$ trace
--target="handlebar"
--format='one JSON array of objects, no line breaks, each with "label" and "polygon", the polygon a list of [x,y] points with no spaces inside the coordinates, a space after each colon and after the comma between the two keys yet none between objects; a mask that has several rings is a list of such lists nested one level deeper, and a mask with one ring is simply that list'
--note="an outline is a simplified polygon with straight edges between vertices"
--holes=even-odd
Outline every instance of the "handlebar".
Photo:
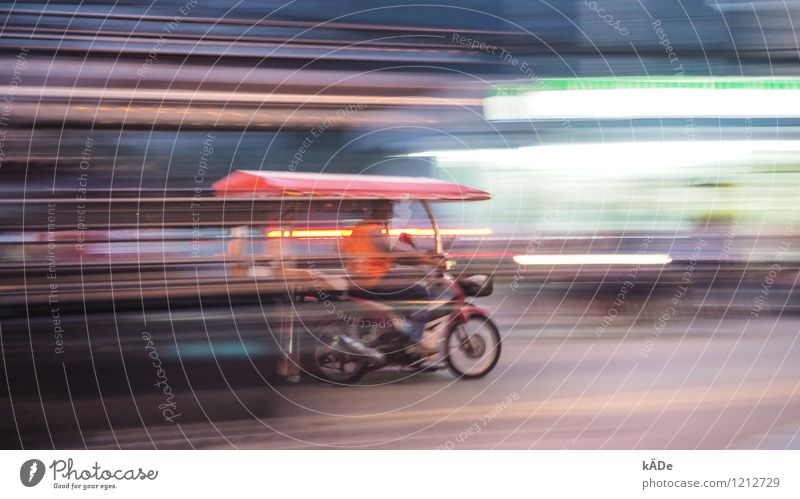
[{"label": "handlebar", "polygon": [[433,263],[434,269],[433,269],[436,274],[441,277],[442,276],[453,268],[455,261],[448,259],[446,255],[435,255]]}]

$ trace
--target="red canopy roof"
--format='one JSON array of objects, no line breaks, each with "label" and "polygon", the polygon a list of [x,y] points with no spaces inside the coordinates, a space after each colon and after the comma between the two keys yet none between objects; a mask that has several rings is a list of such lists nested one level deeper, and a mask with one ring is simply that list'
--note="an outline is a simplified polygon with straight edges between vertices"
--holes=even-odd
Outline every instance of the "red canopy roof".
[{"label": "red canopy roof", "polygon": [[285,197],[300,198],[310,198],[386,199],[390,200],[411,199],[443,201],[465,201],[490,199],[491,195],[487,192],[455,183],[422,177],[409,177],[366,175],[356,175],[267,171],[251,171],[239,170],[216,182],[213,186],[217,196],[229,198],[281,198]]}]

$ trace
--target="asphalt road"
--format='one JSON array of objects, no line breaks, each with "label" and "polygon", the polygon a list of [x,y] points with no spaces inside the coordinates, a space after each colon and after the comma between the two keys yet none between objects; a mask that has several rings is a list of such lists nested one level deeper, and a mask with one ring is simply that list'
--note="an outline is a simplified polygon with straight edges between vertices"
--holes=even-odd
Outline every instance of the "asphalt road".
[{"label": "asphalt road", "polygon": [[[505,339],[503,354],[496,370],[484,379],[473,381],[456,380],[446,371],[427,373],[380,372],[367,376],[358,386],[336,387],[307,380],[297,385],[265,380],[240,384],[232,381],[175,388],[178,417],[172,424],[161,420],[162,392],[137,390],[136,397],[123,392],[101,398],[73,393],[72,401],[26,396],[14,398],[14,428],[3,427],[4,439],[13,447],[21,437],[26,447],[283,449],[288,448],[446,448],[643,449],[800,448],[800,368],[799,319],[762,318],[756,321],[739,320],[683,322],[655,337],[652,328],[637,327],[598,338],[576,331],[564,331],[561,339],[519,329]],[[48,407],[48,424],[35,423],[44,406]]]}]

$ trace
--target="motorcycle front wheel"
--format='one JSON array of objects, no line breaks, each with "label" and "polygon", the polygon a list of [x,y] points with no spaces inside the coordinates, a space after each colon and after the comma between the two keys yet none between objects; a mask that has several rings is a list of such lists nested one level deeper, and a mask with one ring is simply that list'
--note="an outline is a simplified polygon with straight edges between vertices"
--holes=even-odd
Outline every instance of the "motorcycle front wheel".
[{"label": "motorcycle front wheel", "polygon": [[501,340],[499,332],[495,325],[488,317],[481,315],[474,315],[464,323],[457,325],[450,330],[445,341],[445,360],[450,370],[457,376],[463,378],[479,378],[484,376],[492,370],[498,362],[501,351]]}]

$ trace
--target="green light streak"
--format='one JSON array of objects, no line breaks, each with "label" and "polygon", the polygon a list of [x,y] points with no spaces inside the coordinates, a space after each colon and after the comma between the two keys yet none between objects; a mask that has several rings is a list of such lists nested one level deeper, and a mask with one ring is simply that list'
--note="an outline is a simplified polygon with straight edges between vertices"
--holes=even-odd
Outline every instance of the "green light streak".
[{"label": "green light streak", "polygon": [[760,90],[800,90],[800,78],[788,77],[779,78],[763,77],[612,77],[598,77],[596,78],[561,78],[540,80],[536,83],[501,86],[492,90],[491,96],[515,96],[537,91],[592,90],[653,89],[711,89],[718,90],[737,89]]}]

